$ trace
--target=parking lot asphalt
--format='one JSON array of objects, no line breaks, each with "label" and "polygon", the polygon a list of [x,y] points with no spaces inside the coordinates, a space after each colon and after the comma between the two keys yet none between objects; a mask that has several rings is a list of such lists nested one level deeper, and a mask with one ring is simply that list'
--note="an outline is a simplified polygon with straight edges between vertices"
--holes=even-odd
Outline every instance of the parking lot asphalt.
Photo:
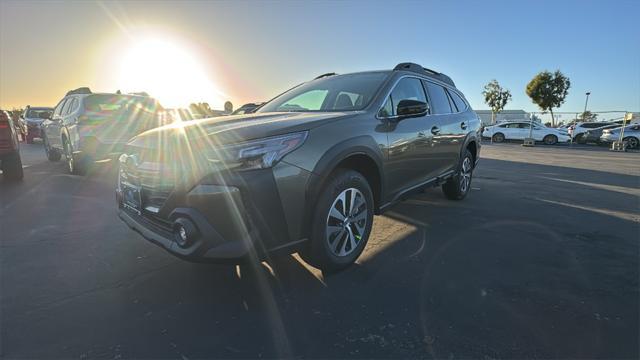
[{"label": "parking lot asphalt", "polygon": [[485,144],[468,198],[458,203],[446,200],[439,189],[430,189],[399,204],[375,220],[371,240],[357,264],[343,272],[326,276],[291,255],[264,263],[240,266],[193,264],[176,259],[131,231],[117,219],[114,196],[115,171],[106,163],[88,177],[65,175],[63,163],[48,163],[39,144],[22,146],[26,179],[19,185],[0,183],[0,298],[1,356],[8,358],[262,358],[285,357],[322,358],[602,358],[639,358],[640,153],[613,153],[604,149],[562,146],[524,148],[517,144]]}]

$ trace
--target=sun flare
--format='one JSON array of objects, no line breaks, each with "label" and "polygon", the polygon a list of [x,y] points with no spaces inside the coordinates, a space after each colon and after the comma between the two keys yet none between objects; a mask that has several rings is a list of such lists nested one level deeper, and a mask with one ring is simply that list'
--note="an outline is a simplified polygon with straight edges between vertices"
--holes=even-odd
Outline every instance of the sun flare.
[{"label": "sun flare", "polygon": [[125,92],[146,92],[157,99],[166,107],[184,107],[193,102],[209,102],[212,106],[222,101],[222,94],[208,77],[207,73],[195,56],[184,47],[177,43],[160,38],[145,38],[134,41],[130,47],[125,51],[120,59],[119,68],[118,84],[123,87]]}]

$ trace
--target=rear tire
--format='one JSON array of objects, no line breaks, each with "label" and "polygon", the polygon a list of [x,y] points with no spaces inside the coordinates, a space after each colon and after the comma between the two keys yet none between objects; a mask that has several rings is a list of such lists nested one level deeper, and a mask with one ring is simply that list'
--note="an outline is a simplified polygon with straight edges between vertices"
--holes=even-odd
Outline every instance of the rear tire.
[{"label": "rear tire", "polygon": [[632,149],[636,149],[639,147],[640,143],[637,138],[636,138],[632,136],[628,137],[625,137],[622,141],[627,143],[627,148]]},{"label": "rear tire", "polygon": [[20,154],[16,151],[15,153],[6,156],[2,162],[3,179],[6,181],[20,181],[24,178],[24,174]]},{"label": "rear tire", "polygon": [[356,171],[344,169],[337,169],[330,177],[317,198],[313,215],[309,242],[299,253],[303,260],[325,272],[333,272],[341,270],[351,265],[360,255],[364,249],[370,235],[373,221],[374,203],[371,189],[365,177]]},{"label": "rear tire", "polygon": [[473,156],[470,151],[466,149],[457,168],[455,175],[442,185],[442,190],[446,197],[451,200],[460,200],[464,199],[470,190],[474,167]]},{"label": "rear tire", "polygon": [[584,134],[580,134],[576,136],[575,141],[576,142],[579,144],[586,144],[587,142],[587,138]]},{"label": "rear tire", "polygon": [[65,157],[67,164],[67,169],[70,174],[77,175],[85,175],[87,166],[85,159],[79,159],[78,156],[73,154],[73,150],[72,146],[66,138],[64,141],[64,147]]},{"label": "rear tire", "polygon": [[505,139],[504,134],[500,133],[497,133],[492,136],[492,141],[497,143],[501,143],[505,141]]},{"label": "rear tire", "polygon": [[547,145],[555,145],[558,141],[558,140],[557,136],[553,135],[547,135],[543,138],[543,142]]}]

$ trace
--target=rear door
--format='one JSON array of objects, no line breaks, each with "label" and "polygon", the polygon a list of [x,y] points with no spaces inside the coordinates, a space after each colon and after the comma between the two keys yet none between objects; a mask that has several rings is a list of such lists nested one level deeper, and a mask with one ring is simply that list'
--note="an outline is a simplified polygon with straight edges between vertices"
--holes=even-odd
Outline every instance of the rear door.
[{"label": "rear door", "polygon": [[431,112],[429,119],[432,124],[430,131],[433,135],[433,142],[428,155],[437,166],[432,176],[438,176],[452,169],[456,166],[460,148],[459,140],[460,134],[460,125],[463,119],[457,114],[457,110],[452,103],[446,90],[443,86],[427,80],[422,80],[428,93],[431,107]]}]

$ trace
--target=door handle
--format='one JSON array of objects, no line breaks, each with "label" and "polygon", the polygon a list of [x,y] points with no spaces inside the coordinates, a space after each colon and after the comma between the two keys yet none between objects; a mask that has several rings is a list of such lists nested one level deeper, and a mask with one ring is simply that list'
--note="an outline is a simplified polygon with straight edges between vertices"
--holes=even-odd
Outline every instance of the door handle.
[{"label": "door handle", "polygon": [[440,132],[440,128],[436,126],[433,126],[431,129],[431,133],[435,135],[439,134]]},{"label": "door handle", "polygon": [[462,122],[460,126],[461,126],[461,129],[466,130],[467,128],[467,124],[464,122]]}]

